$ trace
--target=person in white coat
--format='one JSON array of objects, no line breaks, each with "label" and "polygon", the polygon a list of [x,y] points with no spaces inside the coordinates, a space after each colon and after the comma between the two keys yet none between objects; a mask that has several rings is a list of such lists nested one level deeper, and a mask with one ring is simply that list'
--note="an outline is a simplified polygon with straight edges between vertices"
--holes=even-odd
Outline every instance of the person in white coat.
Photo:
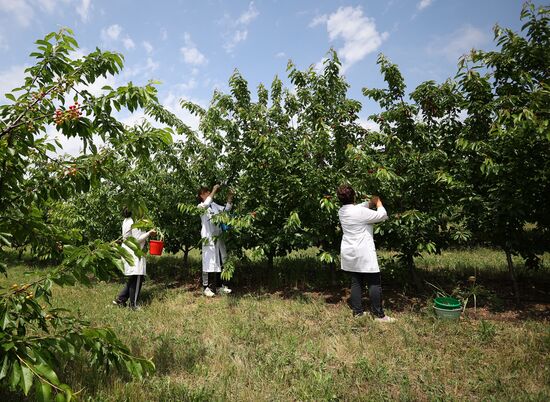
[{"label": "person in white coat", "polygon": [[220,226],[212,222],[211,218],[215,215],[221,212],[231,210],[233,194],[229,192],[226,205],[224,207],[214,202],[214,198],[220,187],[217,183],[211,191],[206,187],[201,187],[197,194],[199,203],[197,207],[205,209],[205,213],[201,217],[202,257],[202,282],[204,295],[208,297],[212,297],[217,293],[231,293],[231,289],[221,283],[221,273],[224,263],[227,258],[227,253],[224,241],[220,237],[222,230]]},{"label": "person in white coat", "polygon": [[[132,250],[128,246],[123,243],[122,247],[129,252],[134,262],[130,265],[125,259],[123,260],[124,268],[124,273],[127,278],[127,282],[125,286],[112,303],[124,307],[128,301],[130,307],[136,310],[139,296],[144,278],[146,274],[146,258],[143,256],[139,259]],[[146,232],[136,228],[132,228],[133,222],[131,211],[125,207],[122,214],[125,219],[122,224],[122,237],[124,241],[131,236],[136,239],[141,249],[143,249],[148,238],[157,233],[153,230]]]},{"label": "person in white coat", "polygon": [[340,186],[337,191],[337,195],[342,205],[338,213],[343,235],[341,245],[341,266],[342,270],[349,272],[351,277],[351,298],[350,302],[354,317],[365,315],[361,301],[362,293],[366,283],[369,287],[369,296],[371,304],[371,311],[376,321],[391,322],[396,320],[385,315],[382,305],[381,277],[373,236],[373,224],[381,222],[387,219],[387,213],[380,199],[376,196],[376,211],[370,209],[368,203],[355,204],[355,192],[350,185],[345,184]]}]

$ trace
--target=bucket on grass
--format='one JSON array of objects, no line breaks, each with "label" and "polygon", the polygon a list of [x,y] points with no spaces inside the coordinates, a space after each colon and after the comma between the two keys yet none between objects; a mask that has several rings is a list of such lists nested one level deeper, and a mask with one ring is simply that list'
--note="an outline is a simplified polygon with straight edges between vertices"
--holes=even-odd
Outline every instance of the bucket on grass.
[{"label": "bucket on grass", "polygon": [[461,309],[461,302],[458,300],[452,297],[438,297],[434,299],[434,306],[440,309],[449,310]]},{"label": "bucket on grass", "polygon": [[150,240],[149,245],[149,250],[151,255],[162,255],[163,248],[164,246],[164,242],[162,241],[154,240]]},{"label": "bucket on grass", "polygon": [[458,320],[462,312],[462,308],[450,309],[445,309],[434,306],[434,309],[437,317],[441,319],[452,320]]}]

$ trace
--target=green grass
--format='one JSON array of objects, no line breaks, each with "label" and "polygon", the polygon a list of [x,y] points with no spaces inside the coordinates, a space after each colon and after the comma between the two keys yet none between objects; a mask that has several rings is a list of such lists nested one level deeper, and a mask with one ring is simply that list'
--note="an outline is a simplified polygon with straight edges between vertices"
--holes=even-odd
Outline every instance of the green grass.
[{"label": "green grass", "polygon": [[[430,309],[429,295],[403,298],[402,282],[392,282],[386,298],[387,313],[398,317],[398,322],[392,325],[380,325],[367,318],[354,320],[347,305],[347,282],[337,272],[333,286],[316,287],[312,272],[324,280],[330,278],[325,268],[318,267],[308,253],[278,260],[269,280],[256,287],[251,279],[240,277],[246,272],[264,269],[259,262],[252,262],[235,277],[236,294],[208,299],[203,297],[198,286],[198,259],[193,255],[191,270],[183,272],[178,258],[170,257],[152,260],[148,267],[153,279],[145,282],[142,301],[146,304],[141,312],[112,307],[110,303],[122,285],[118,283],[99,283],[90,288],[79,286],[54,289],[54,299],[57,306],[69,308],[96,325],[111,327],[131,348],[133,352],[153,359],[157,369],[155,374],[139,381],[117,375],[103,376],[89,368],[84,357],[63,367],[63,379],[81,391],[79,399],[94,401],[333,400],[548,400],[550,396],[550,328],[547,321],[523,316],[508,320],[483,320],[470,317],[457,322],[447,322],[436,319]],[[453,252],[416,261],[426,275],[433,271],[447,273],[447,278],[461,277],[477,267],[479,277],[498,278],[504,260],[491,250],[476,250],[472,252]],[[23,274],[30,266],[23,264],[9,268],[9,278],[0,280],[2,285],[27,281]],[[527,279],[548,278],[548,266],[537,274],[525,273]]]}]

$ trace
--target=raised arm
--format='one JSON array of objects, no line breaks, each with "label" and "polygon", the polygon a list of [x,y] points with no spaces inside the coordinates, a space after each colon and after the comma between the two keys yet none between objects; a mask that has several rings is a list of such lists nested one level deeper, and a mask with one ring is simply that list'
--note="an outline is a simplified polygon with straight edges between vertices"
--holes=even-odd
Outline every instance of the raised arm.
[{"label": "raised arm", "polygon": [[202,202],[198,204],[198,207],[201,208],[208,208],[213,201],[214,198],[216,194],[220,187],[219,183],[218,185],[217,183],[215,186],[214,184],[212,191],[206,199]]},{"label": "raised arm", "polygon": [[360,205],[365,207],[362,213],[362,218],[365,223],[372,224],[378,223],[383,221],[387,219],[388,217],[386,209],[383,206],[381,199],[377,197],[376,201],[376,205],[377,209],[376,211],[369,209],[369,203],[364,203]]}]

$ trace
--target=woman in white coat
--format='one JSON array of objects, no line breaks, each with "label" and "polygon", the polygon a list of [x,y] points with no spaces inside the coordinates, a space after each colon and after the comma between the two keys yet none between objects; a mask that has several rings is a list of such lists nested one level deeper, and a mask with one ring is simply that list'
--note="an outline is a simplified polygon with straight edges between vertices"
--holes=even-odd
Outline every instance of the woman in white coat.
[{"label": "woman in white coat", "polygon": [[[133,260],[133,264],[129,264],[126,260],[123,260],[124,266],[124,273],[127,278],[127,283],[112,303],[121,306],[126,306],[126,302],[129,302],[129,306],[135,310],[137,307],[137,302],[141,289],[144,277],[146,274],[146,258],[143,256],[139,259],[132,250],[128,246],[123,243],[122,247],[129,252]],[[136,228],[132,228],[133,222],[131,211],[125,207],[122,214],[125,219],[122,224],[122,237],[125,241],[128,237],[132,237],[136,239],[141,249],[143,249],[148,238],[157,233],[153,230],[146,232]]]},{"label": "woman in white coat", "polygon": [[[215,215],[223,211],[229,211],[232,207],[232,199],[233,195],[230,191],[228,195],[226,206],[224,207],[212,201],[220,187],[217,183],[211,191],[206,187],[201,187],[198,192],[198,207],[205,209],[205,213],[201,217],[202,257],[202,282],[204,295],[208,297],[212,297],[217,293],[231,293],[231,289],[221,283],[221,273],[227,254],[224,241],[220,237],[222,230],[219,225],[212,223],[211,218]],[[210,276],[214,276],[213,280]]]},{"label": "woman in white coat", "polygon": [[361,301],[363,288],[367,282],[369,289],[369,296],[371,304],[371,311],[376,321],[391,322],[396,320],[385,315],[382,305],[381,277],[373,236],[373,224],[381,222],[387,219],[387,213],[380,199],[376,196],[376,211],[369,209],[368,203],[355,204],[355,192],[350,185],[341,185],[337,191],[338,198],[343,204],[338,213],[343,233],[341,248],[341,268],[351,274],[351,298],[350,303],[355,317],[365,315]]}]

